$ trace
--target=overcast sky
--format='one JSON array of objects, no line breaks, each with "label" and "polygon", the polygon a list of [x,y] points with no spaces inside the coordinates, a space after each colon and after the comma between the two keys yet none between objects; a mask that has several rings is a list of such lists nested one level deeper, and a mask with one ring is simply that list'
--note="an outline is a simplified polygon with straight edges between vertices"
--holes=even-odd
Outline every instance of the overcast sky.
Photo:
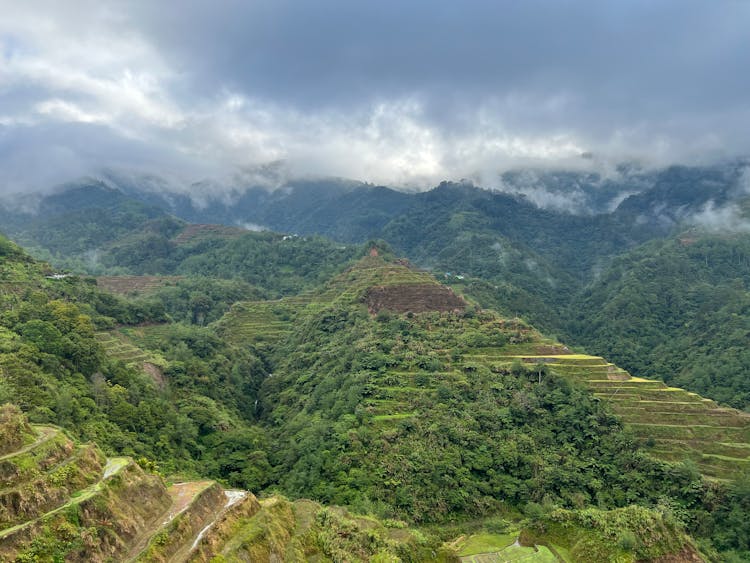
[{"label": "overcast sky", "polygon": [[[750,154],[750,2],[745,0],[501,1],[216,0],[210,1],[0,0],[0,190],[6,193],[39,189],[105,168],[154,172],[179,180],[225,179],[280,160],[289,174],[335,175],[382,184],[428,186],[442,179],[480,178],[486,181],[507,167],[544,164],[571,166],[638,158],[647,163],[694,162]],[[579,157],[589,151],[595,160]]]}]

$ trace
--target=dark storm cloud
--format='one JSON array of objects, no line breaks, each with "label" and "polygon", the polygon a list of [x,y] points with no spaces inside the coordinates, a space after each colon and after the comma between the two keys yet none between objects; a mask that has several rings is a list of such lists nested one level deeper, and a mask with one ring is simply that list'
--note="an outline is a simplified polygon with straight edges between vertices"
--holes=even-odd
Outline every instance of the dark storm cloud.
[{"label": "dark storm cloud", "polygon": [[[750,152],[750,3],[738,1],[473,1],[272,1],[94,2],[89,0],[16,2],[0,0],[0,122],[5,140],[0,162],[18,162],[21,153],[52,152],[41,133],[47,127],[71,135],[67,149],[80,168],[117,165],[142,166],[169,174],[174,167],[190,173],[213,173],[284,160],[292,173],[334,174],[374,181],[426,185],[442,178],[474,177],[491,183],[500,169],[520,164],[586,166],[633,158],[657,163],[726,157]],[[86,152],[80,131],[98,131],[98,149]],[[39,146],[23,141],[35,129]],[[595,160],[577,159],[583,151],[595,153]]]},{"label": "dark storm cloud", "polygon": [[362,99],[399,97],[417,92],[461,105],[517,92],[545,97],[558,92],[567,93],[607,110],[620,109],[624,117],[639,116],[642,109],[658,112],[677,108],[690,111],[746,102],[750,80],[746,71],[750,62],[750,2],[673,1],[669,2],[534,1],[514,2],[465,1],[459,2],[412,1],[358,2],[345,1],[294,2],[274,0],[269,2],[189,2],[176,15],[151,2],[136,17],[147,23],[150,35],[179,59],[182,70],[195,73],[195,87],[219,84],[307,108],[335,104],[357,105]]}]

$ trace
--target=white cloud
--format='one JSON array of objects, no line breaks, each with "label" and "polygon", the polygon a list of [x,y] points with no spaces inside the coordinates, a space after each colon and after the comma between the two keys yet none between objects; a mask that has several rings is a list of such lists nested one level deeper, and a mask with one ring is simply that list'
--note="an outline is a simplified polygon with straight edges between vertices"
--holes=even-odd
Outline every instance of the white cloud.
[{"label": "white cloud", "polygon": [[[580,11],[590,13],[589,7],[577,4],[557,15],[529,14],[522,7],[507,5],[492,10],[509,10],[524,34],[492,34],[491,18],[471,19],[475,5],[457,15],[454,23],[462,33],[440,34],[442,23],[430,34],[408,24],[432,15],[390,4],[358,14],[393,32],[393,49],[366,26],[355,32],[346,26],[311,43],[309,18],[326,18],[308,6],[294,9],[284,3],[245,7],[228,1],[210,9],[188,1],[167,20],[151,3],[96,0],[0,0],[0,191],[34,190],[103,168],[115,166],[158,173],[185,185],[204,177],[214,178],[213,189],[266,176],[256,172],[269,163],[285,163],[279,181],[288,175],[333,175],[392,185],[428,187],[443,179],[471,178],[488,187],[498,187],[498,172],[517,166],[606,167],[609,161],[639,159],[656,164],[707,159],[749,149],[750,110],[745,105],[713,103],[691,109],[679,91],[655,91],[666,87],[646,61],[615,61],[621,54],[604,41],[600,46],[614,60],[602,61],[587,39],[568,37],[570,51],[558,49],[559,38],[533,35],[538,18],[561,17],[560,38]],[[740,32],[732,26],[718,46],[731,55]],[[529,187],[529,198],[564,207],[567,203]],[[279,37],[262,30],[265,16],[278,25]],[[642,62],[643,97],[632,97]],[[742,54],[728,56],[727,75],[742,62]],[[711,13],[711,24],[737,21]],[[621,25],[641,25],[632,13]],[[606,10],[598,7],[591,15],[606,20]],[[645,30],[662,41],[657,24]],[[667,58],[669,44],[653,56]],[[580,159],[583,152],[594,152],[596,159]],[[684,38],[677,33],[674,45],[683,45]],[[337,57],[324,64],[322,54]],[[677,110],[662,103],[674,99]],[[687,17],[677,4],[673,13]],[[479,25],[484,33],[468,32]]]},{"label": "white cloud", "polygon": [[743,214],[740,208],[734,204],[729,204],[717,207],[714,201],[709,201],[700,211],[689,218],[688,222],[698,226],[712,233],[729,233],[750,232],[750,221]]}]

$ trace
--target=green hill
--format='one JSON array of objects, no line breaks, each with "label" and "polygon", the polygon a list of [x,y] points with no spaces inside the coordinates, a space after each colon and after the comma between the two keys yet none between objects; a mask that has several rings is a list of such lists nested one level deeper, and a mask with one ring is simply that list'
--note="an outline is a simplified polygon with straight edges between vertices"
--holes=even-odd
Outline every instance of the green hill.
[{"label": "green hill", "polygon": [[[701,479],[696,467],[708,477],[726,480],[743,476],[747,461],[747,416],[659,382],[636,378],[598,357],[575,354],[516,319],[505,319],[489,311],[482,311],[412,267],[368,256],[316,292],[298,300],[238,304],[218,325],[227,338],[257,346],[267,322],[274,337],[262,343],[269,374],[261,389],[260,418],[275,443],[286,445],[268,457],[280,487],[292,496],[309,495],[326,502],[349,504],[365,510],[421,522],[444,522],[446,518],[485,516],[505,507],[541,504],[575,509],[592,505],[612,509],[635,503],[653,507],[667,497],[687,513],[709,511],[700,499],[717,485]],[[673,466],[666,462],[693,460]]]},{"label": "green hill", "polygon": [[[598,357],[575,354],[522,321],[485,310],[406,262],[370,254],[316,289],[278,300],[237,302],[218,320],[202,327],[195,316],[174,323],[166,314],[166,291],[172,300],[185,280],[130,301],[100,291],[93,280],[49,275],[53,272],[6,242],[0,270],[3,280],[2,400],[16,400],[37,426],[13,423],[23,437],[2,447],[11,454],[39,441],[53,461],[42,470],[20,474],[27,491],[48,503],[6,516],[17,553],[83,549],[77,539],[60,548],[61,508],[108,497],[109,472],[117,468],[137,489],[144,480],[132,457],[153,470],[157,464],[176,483],[195,483],[153,494],[165,501],[149,517],[148,532],[116,533],[106,550],[148,560],[184,560],[187,545],[213,517],[215,535],[204,536],[211,554],[231,560],[264,556],[342,560],[429,560],[433,552],[445,558],[553,557],[576,562],[586,550],[629,561],[650,560],[678,552],[697,553],[687,533],[694,534],[708,555],[743,551],[745,417],[654,381],[636,379]],[[247,512],[222,519],[219,487],[282,493],[289,498],[247,506]],[[248,288],[216,288],[217,311]],[[50,485],[45,470],[62,464],[70,483]],[[168,516],[186,497],[202,516]],[[92,446],[77,447],[71,438],[97,441],[110,463]],[[659,521],[659,535],[649,535],[643,528]],[[691,424],[691,436],[669,430]]]},{"label": "green hill", "polygon": [[746,411],[750,405],[750,383],[745,375],[750,367],[750,357],[746,347],[750,326],[747,313],[750,309],[750,240],[747,235],[714,235],[693,231],[674,238],[645,245],[617,259],[576,301],[568,325],[568,331],[591,351],[606,355],[636,374],[646,377],[662,378],[671,385],[682,386]]},{"label": "green hill", "polygon": [[407,528],[389,529],[373,518],[358,517],[338,507],[326,508],[310,501],[291,502],[279,496],[259,501],[249,491],[225,490],[215,481],[186,481],[167,486],[161,477],[147,473],[129,457],[106,458],[94,444],[79,445],[58,427],[30,425],[15,406],[7,404],[0,407],[0,509],[0,557],[4,561],[26,562],[69,561],[131,561],[154,562],[214,561],[270,561],[276,557],[291,561],[305,561],[312,557],[320,561],[364,561],[378,556],[384,561],[396,561],[398,553],[419,558],[439,547]]}]

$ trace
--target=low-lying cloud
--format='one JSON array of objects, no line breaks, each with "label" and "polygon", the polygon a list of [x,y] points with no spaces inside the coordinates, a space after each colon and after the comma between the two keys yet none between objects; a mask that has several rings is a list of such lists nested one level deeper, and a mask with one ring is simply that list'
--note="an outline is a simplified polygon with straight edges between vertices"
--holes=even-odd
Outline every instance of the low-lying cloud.
[{"label": "low-lying cloud", "polygon": [[689,217],[687,222],[703,229],[708,232],[716,234],[727,233],[746,233],[750,232],[750,219],[744,214],[739,206],[734,203],[717,206],[714,201],[709,201],[699,212]]},{"label": "low-lying cloud", "polygon": [[[639,160],[647,164],[706,161],[750,152],[750,110],[745,93],[750,89],[750,52],[746,47],[750,4],[738,2],[540,2],[381,2],[377,3],[261,1],[184,2],[172,10],[153,2],[0,0],[0,194],[40,191],[75,177],[114,168],[161,175],[190,190],[219,190],[242,183],[294,176],[336,176],[396,186],[424,188],[446,179],[472,178],[489,187],[501,187],[500,171],[524,166],[606,170],[620,160]],[[527,196],[554,203],[555,196],[528,189]]]}]

